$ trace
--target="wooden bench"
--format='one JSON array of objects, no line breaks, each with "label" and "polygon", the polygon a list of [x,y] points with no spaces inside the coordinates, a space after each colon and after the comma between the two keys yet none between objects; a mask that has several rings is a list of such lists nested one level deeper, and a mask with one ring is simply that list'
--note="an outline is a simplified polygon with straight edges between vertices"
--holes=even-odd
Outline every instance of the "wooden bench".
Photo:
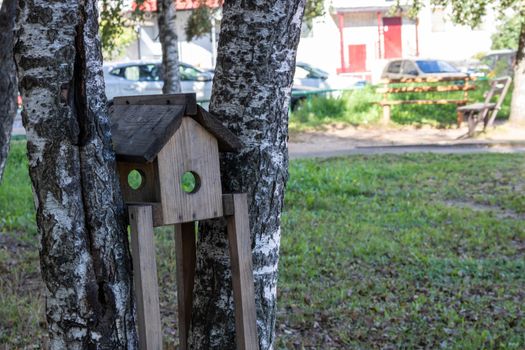
[{"label": "wooden bench", "polygon": [[493,123],[501,107],[511,84],[512,78],[510,77],[502,77],[491,80],[490,85],[490,89],[486,92],[484,101],[463,106],[457,108],[458,116],[462,120],[465,115],[468,123],[468,132],[466,136],[470,137],[474,135],[477,124],[483,121],[484,130]]},{"label": "wooden bench", "polygon": [[[382,100],[378,103],[382,106],[383,114],[382,121],[385,125],[390,122],[391,114],[391,106],[405,104],[428,105],[439,104],[437,105],[450,104],[454,104],[457,106],[462,106],[468,104],[468,92],[477,88],[473,82],[474,78],[464,77],[420,77],[418,78],[388,79],[381,80],[380,86],[376,91],[382,94]],[[389,99],[393,95],[397,95],[407,93],[422,93],[435,92],[439,93],[452,92],[459,92],[463,92],[462,97],[453,99],[448,97],[443,94],[443,98],[427,99]],[[458,125],[460,122],[460,114],[458,111]]]}]

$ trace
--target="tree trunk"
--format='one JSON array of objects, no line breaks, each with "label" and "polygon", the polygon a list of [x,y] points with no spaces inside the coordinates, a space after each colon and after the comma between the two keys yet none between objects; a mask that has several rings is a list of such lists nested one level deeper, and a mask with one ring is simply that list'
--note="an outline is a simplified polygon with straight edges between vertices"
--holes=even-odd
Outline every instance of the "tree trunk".
[{"label": "tree trunk", "polygon": [[[221,162],[222,181],[225,193],[248,192],[252,241],[259,344],[261,350],[271,349],[275,338],[276,298],[277,271],[280,241],[280,220],[285,186],[288,174],[287,125],[291,89],[295,66],[296,50],[300,36],[302,18],[305,4],[305,0],[281,0],[257,3],[236,0],[225,2],[223,12],[216,70],[210,110],[225,125],[240,138],[244,146],[238,153],[223,155]],[[220,219],[201,224],[197,256],[197,271],[190,342],[195,349],[235,349],[235,330],[230,265],[224,222]]]},{"label": "tree trunk", "polygon": [[511,122],[525,122],[525,18],[525,10],[521,10],[521,16],[522,20],[517,53],[516,58],[516,63],[514,73],[514,86],[512,96],[510,119]]},{"label": "tree trunk", "polygon": [[16,69],[13,56],[14,29],[16,13],[16,0],[4,0],[0,10],[0,181],[1,183],[4,168],[6,163],[13,123],[17,109],[17,102]]},{"label": "tree trunk", "polygon": [[176,12],[175,1],[171,0],[158,0],[158,15],[159,37],[162,48],[162,58],[163,78],[164,82],[163,89],[163,94],[177,93],[181,91],[179,72],[178,41],[175,26]]},{"label": "tree trunk", "polygon": [[134,349],[138,346],[134,322],[131,268],[124,215],[124,210],[115,169],[115,158],[112,150],[104,87],[98,30],[96,0],[79,0],[59,1],[33,0],[19,2],[15,56],[19,77],[19,86],[24,102],[23,120],[27,135],[30,174],[34,190],[38,229],[41,239],[40,258],[42,275],[47,289],[47,302],[46,309],[51,349]]}]

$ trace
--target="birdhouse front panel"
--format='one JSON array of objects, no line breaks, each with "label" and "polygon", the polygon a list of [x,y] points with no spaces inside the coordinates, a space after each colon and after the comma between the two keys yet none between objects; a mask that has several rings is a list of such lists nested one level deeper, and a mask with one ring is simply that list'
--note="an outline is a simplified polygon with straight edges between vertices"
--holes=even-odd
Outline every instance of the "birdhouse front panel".
[{"label": "birdhouse front panel", "polygon": [[219,149],[217,140],[213,135],[192,118],[188,117],[183,117],[179,128],[157,155],[158,164],[161,202],[164,224],[175,224],[223,216],[221,183],[220,180]]},{"label": "birdhouse front panel", "polygon": [[146,163],[119,161],[118,160],[117,165],[121,189],[125,204],[126,203],[146,202],[149,203],[160,202],[160,192],[157,161]]}]

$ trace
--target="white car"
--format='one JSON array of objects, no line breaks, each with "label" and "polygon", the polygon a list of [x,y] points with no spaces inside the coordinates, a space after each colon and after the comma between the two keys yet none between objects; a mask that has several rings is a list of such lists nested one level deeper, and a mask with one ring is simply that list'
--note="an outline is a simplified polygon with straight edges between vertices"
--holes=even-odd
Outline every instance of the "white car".
[{"label": "white car", "polygon": [[344,90],[360,88],[366,85],[366,81],[353,77],[344,77],[331,75],[327,72],[321,69],[314,67],[307,63],[301,62],[297,62],[296,65],[294,77],[294,84],[293,86],[294,90],[303,90],[307,91],[320,90]]},{"label": "white car", "polygon": [[[108,64],[103,67],[107,99],[111,100],[116,96],[144,95],[155,94],[162,94],[162,89],[163,83],[160,62],[148,62],[140,61],[138,62],[131,62]],[[201,70],[188,64],[180,62],[179,65],[179,71],[181,82],[181,88],[182,92],[195,92],[198,102],[207,102],[210,100],[213,74]]]}]

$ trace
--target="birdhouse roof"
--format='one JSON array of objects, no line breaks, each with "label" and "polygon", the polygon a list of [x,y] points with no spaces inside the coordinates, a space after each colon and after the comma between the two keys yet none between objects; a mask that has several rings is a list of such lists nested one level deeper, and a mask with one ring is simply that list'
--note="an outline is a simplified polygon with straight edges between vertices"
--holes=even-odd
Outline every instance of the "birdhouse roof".
[{"label": "birdhouse roof", "polygon": [[223,152],[233,151],[241,146],[240,140],[209,113],[196,103],[196,97],[194,93],[188,94],[152,95],[121,97],[114,98],[110,113],[113,147],[118,159],[136,162],[151,162],[181,126],[183,116],[191,117],[214,136],[218,142],[219,150]]}]

